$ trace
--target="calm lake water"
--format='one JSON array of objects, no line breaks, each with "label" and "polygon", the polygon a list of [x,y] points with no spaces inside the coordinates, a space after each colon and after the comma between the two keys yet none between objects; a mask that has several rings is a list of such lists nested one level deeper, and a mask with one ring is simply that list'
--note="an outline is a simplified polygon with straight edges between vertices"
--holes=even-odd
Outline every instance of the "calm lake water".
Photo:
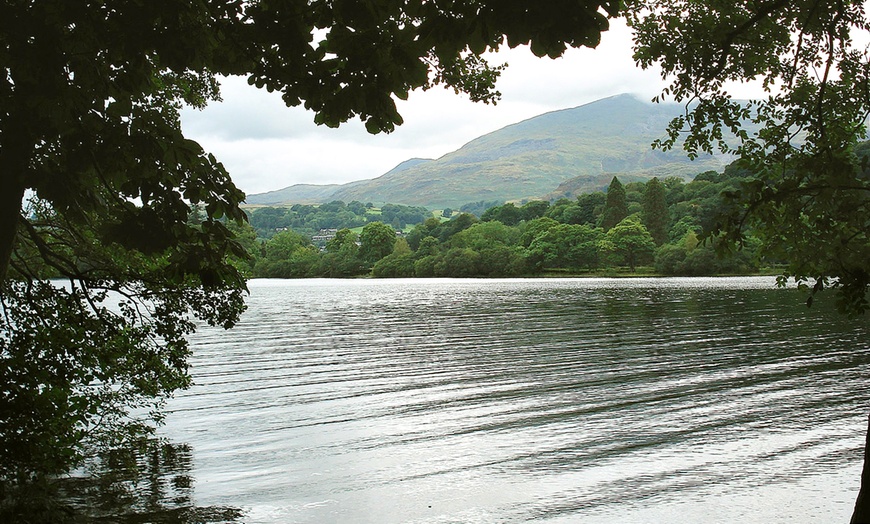
[{"label": "calm lake water", "polygon": [[807,310],[798,291],[775,289],[771,278],[721,279],[359,280],[251,281],[249,311],[234,330],[203,329],[193,338],[192,372],[196,385],[169,402],[167,424],[160,433],[184,449],[183,468],[164,472],[166,492],[185,490],[184,503],[204,508],[239,508],[238,523],[487,523],[518,522],[576,523],[696,523],[848,522],[857,491],[870,395],[866,378],[870,369],[870,330],[866,320],[850,321],[830,313],[820,304]]}]

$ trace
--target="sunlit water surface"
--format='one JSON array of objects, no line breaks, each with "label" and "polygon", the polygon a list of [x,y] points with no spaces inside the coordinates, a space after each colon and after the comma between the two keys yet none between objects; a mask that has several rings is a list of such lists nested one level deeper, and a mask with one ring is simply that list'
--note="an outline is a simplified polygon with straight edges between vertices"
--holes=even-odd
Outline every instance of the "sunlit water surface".
[{"label": "sunlit water surface", "polygon": [[857,490],[870,393],[865,384],[870,365],[870,332],[866,320],[852,321],[830,314],[824,304],[808,310],[795,290],[776,290],[770,277],[733,279],[347,280],[251,281],[248,313],[234,330],[202,329],[193,339],[192,373],[196,384],[171,401],[163,437],[189,446],[195,505],[240,507],[247,523],[493,523],[497,522],[602,523],[773,523],[847,522]]}]

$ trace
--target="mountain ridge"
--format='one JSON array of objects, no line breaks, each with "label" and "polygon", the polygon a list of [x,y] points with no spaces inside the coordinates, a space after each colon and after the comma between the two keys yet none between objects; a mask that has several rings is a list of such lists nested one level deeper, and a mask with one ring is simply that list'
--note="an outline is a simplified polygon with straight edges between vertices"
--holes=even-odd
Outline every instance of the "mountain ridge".
[{"label": "mountain ridge", "polygon": [[667,124],[685,109],[679,104],[654,104],[642,101],[631,95],[620,94],[575,107],[552,111],[514,123],[471,140],[463,146],[436,159],[408,159],[379,177],[333,186],[297,185],[280,190],[247,197],[247,204],[279,204],[324,202],[334,200],[406,204],[433,208],[458,207],[465,203],[483,200],[520,201],[557,195],[559,186],[576,177],[594,179],[623,175],[642,178],[673,175],[690,178],[695,174],[711,169],[720,169],[725,161],[713,156],[703,156],[691,162],[683,152],[652,150],[650,143],[664,135]]}]

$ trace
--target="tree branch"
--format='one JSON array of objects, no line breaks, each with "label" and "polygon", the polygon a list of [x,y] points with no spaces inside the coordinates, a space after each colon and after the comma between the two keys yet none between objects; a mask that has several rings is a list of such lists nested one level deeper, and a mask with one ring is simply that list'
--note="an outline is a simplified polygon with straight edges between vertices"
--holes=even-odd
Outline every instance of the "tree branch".
[{"label": "tree branch", "polygon": [[718,77],[724,70],[732,48],[737,38],[756,24],[767,17],[776,10],[789,5],[789,0],[778,0],[761,7],[753,16],[727,33],[721,47],[720,55],[715,66],[710,72],[706,79],[709,80]]}]

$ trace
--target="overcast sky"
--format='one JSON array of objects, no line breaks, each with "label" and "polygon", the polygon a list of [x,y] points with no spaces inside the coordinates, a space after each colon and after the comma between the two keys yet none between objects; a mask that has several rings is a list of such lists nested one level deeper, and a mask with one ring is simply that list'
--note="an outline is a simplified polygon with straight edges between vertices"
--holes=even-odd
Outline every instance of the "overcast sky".
[{"label": "overcast sky", "polygon": [[280,189],[298,183],[329,184],[376,178],[409,158],[436,158],[455,150],[477,137],[516,122],[550,111],[574,107],[620,93],[632,93],[647,101],[659,93],[664,85],[657,71],[642,71],[633,64],[629,29],[615,20],[597,49],[570,50],[560,59],[537,58],[523,47],[503,52],[492,63],[508,62],[509,66],[497,83],[503,99],[495,106],[471,102],[465,97],[439,87],[425,92],[412,93],[408,101],[399,101],[398,108],[406,122],[391,134],[369,135],[357,119],[336,130],[313,124],[313,113],[300,108],[286,108],[278,95],[248,86],[244,78],[230,78],[222,82],[222,102],[212,104],[204,110],[185,110],[182,119],[184,132],[224,163],[239,188],[250,194]]}]

